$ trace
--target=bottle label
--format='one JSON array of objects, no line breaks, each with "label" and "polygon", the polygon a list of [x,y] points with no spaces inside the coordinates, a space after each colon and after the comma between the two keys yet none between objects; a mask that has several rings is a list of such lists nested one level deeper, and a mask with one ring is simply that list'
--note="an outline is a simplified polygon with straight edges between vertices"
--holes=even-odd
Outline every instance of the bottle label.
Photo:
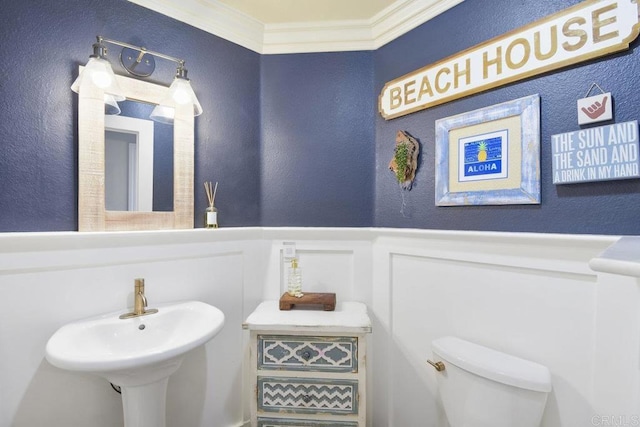
[{"label": "bottle label", "polygon": [[209,225],[217,225],[217,212],[207,212],[207,216],[206,217],[208,226]]}]

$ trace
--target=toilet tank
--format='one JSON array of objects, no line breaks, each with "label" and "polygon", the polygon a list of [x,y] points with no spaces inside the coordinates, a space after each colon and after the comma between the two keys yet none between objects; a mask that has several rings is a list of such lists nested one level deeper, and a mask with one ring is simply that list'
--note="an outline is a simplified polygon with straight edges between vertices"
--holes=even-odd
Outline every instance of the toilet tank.
[{"label": "toilet tank", "polygon": [[435,360],[444,362],[445,370],[437,373],[437,377],[439,392],[450,427],[538,427],[541,421],[548,393],[552,390],[550,372],[545,366],[454,337],[443,337],[431,342]]}]

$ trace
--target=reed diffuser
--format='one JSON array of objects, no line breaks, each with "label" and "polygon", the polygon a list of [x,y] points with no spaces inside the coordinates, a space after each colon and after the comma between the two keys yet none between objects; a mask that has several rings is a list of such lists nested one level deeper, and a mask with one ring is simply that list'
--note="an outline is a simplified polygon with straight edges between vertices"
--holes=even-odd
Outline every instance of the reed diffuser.
[{"label": "reed diffuser", "polygon": [[217,209],[214,204],[218,185],[218,182],[215,183],[215,187],[213,187],[212,182],[209,181],[204,183],[206,194],[208,199],[209,205],[205,210],[204,223],[205,228],[218,228],[218,213]]}]

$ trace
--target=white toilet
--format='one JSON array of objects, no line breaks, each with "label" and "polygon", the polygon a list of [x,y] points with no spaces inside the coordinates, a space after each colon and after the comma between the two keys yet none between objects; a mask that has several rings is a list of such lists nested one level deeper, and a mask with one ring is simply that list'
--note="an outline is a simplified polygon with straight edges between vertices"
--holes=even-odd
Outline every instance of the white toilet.
[{"label": "white toilet", "polygon": [[451,427],[539,427],[548,395],[552,388],[549,369],[544,366],[454,337],[444,337],[432,341],[432,349],[436,362],[430,362],[439,369],[443,369],[437,373],[438,388],[447,418]]}]

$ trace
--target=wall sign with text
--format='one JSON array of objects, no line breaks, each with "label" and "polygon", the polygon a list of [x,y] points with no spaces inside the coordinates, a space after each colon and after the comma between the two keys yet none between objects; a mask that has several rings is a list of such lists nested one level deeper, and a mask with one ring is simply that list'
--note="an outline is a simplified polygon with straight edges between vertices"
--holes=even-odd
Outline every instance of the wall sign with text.
[{"label": "wall sign with text", "polygon": [[640,30],[640,1],[628,0],[588,0],[557,13],[410,73],[387,83],[379,95],[379,113],[388,120],[536,75],[627,49],[630,43],[636,39]]},{"label": "wall sign with text", "polygon": [[585,182],[627,179],[640,177],[640,165],[638,131],[638,120],[585,129],[567,133],[552,135],[551,141],[552,147],[552,171],[554,184],[564,184]]}]

